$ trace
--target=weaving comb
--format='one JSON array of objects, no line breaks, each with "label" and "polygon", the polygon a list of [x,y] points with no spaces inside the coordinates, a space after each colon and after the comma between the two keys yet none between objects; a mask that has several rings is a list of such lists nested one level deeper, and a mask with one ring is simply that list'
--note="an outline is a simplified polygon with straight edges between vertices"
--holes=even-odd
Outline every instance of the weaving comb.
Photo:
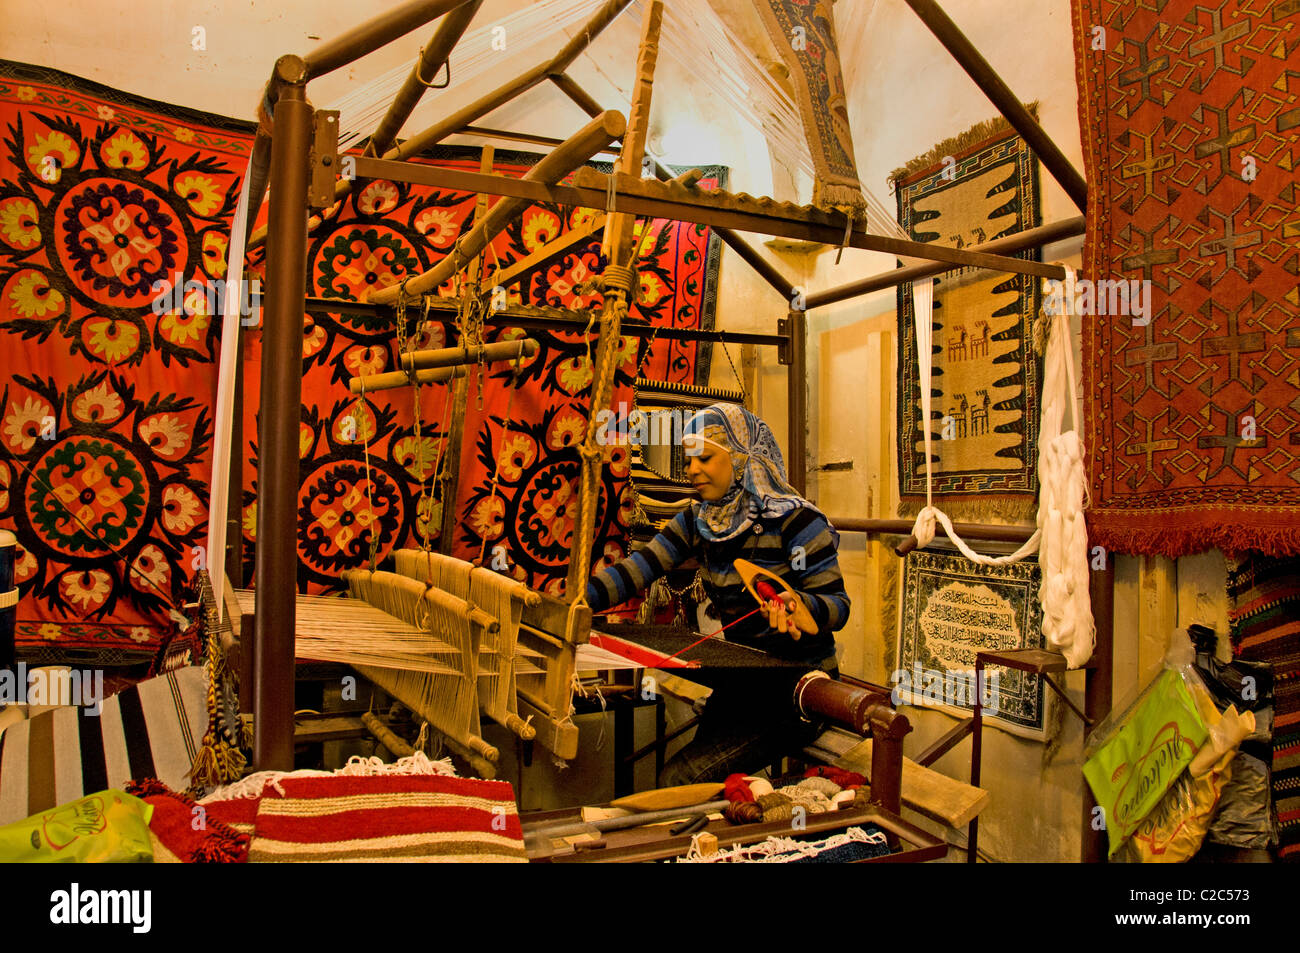
[{"label": "weaving comb", "polygon": [[[788,594],[793,597],[794,609],[789,614],[797,629],[804,633],[813,634],[818,632],[818,627],[804,602],[781,577],[747,560],[737,559],[734,563],[735,569],[740,575],[747,590],[759,603],[766,603],[771,599],[758,591],[760,581],[771,586],[778,596]],[[791,633],[792,638],[798,640],[798,633]]]}]

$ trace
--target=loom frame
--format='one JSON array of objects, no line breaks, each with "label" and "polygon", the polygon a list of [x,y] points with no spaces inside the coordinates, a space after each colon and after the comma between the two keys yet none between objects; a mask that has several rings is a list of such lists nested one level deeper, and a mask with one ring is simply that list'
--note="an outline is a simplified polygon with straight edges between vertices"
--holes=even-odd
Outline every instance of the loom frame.
[{"label": "loom frame", "polygon": [[[413,67],[412,77],[434,76],[478,9],[475,0],[409,0],[301,57],[290,54],[277,60],[263,100],[251,161],[250,209],[260,208],[271,177],[277,181],[267,233],[267,289],[264,304],[266,354],[263,369],[262,455],[259,478],[262,531],[257,542],[258,601],[252,678],[257,711],[256,750],[259,768],[292,768],[292,697],[283,687],[292,683],[296,551],[294,545],[296,511],[288,489],[297,485],[296,420],[300,403],[301,368],[295,344],[305,302],[305,254],[309,167],[338,153],[319,155],[312,149],[312,114],[304,90],[309,80],[346,65],[444,14],[448,16]],[[700,195],[648,196],[644,184],[619,175],[611,193],[616,207],[713,225],[720,237],[788,303],[777,337],[785,338],[788,359],[791,483],[802,492],[806,487],[806,311],[965,265],[1064,279],[1064,269],[1005,257],[1005,252],[1040,246],[1084,233],[1081,216],[962,251],[874,236],[849,224],[847,241],[833,241],[837,215],[735,195],[730,204]],[[926,260],[822,292],[794,308],[793,284],[733,228],[871,248]],[[598,104],[565,70],[631,0],[609,0],[586,26],[553,57],[376,159],[360,157],[357,164],[397,179],[389,159],[404,160],[455,133],[547,79],[590,116],[601,111]],[[1086,185],[1056,146],[934,0],[905,0],[1031,146],[1080,208],[1086,207]],[[1108,569],[1092,576],[1097,622],[1097,667],[1088,670],[1086,713],[1097,722],[1111,707],[1114,566],[1108,559]],[[407,82],[380,127],[403,122],[423,92]],[[1085,788],[1083,839],[1085,860],[1101,857],[1099,838],[1090,829],[1090,798]],[[428,178],[428,167],[406,162],[404,180],[437,184],[451,179]],[[239,583],[238,535],[224,556]],[[231,480],[229,504],[238,515],[240,482]],[[590,186],[585,194],[555,193],[591,206]],[[478,182],[485,190],[506,189],[504,182]],[[990,526],[982,528],[988,539],[999,531],[1019,529]],[[335,194],[346,194],[352,183],[340,179]],[[249,219],[250,248],[259,242]],[[655,162],[656,175],[666,180],[668,172]],[[243,390],[236,370],[236,393]]]}]

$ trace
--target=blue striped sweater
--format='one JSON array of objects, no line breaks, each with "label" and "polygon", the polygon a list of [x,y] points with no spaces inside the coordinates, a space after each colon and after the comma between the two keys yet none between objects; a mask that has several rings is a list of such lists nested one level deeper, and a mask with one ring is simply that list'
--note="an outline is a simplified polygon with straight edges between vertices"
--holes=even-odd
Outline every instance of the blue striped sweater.
[{"label": "blue striped sweater", "polygon": [[733,565],[736,559],[744,558],[782,577],[803,599],[820,629],[816,635],[804,634],[797,640],[771,629],[759,613],[725,631],[726,638],[786,658],[819,662],[834,653],[834,633],[846,624],[850,606],[837,559],[838,535],[819,511],[801,506],[768,525],[759,521],[735,538],[718,542],[706,540],[696,531],[697,502],[688,509],[677,515],[653,540],[612,566],[595,574],[587,585],[587,600],[594,612],[616,606],[646,589],[653,581],[693,556],[701,564],[704,589],[726,625],[757,607],[754,598],[748,593]]}]

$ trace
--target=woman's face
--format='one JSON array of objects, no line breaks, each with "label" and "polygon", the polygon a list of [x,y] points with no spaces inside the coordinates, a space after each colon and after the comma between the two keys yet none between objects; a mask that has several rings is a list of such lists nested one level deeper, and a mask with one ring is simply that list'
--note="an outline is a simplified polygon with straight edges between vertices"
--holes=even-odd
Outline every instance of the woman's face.
[{"label": "woman's face", "polygon": [[733,476],[730,454],[714,444],[699,440],[691,441],[686,442],[687,462],[687,474],[690,481],[703,500],[710,502],[716,502],[724,497],[732,486]]}]

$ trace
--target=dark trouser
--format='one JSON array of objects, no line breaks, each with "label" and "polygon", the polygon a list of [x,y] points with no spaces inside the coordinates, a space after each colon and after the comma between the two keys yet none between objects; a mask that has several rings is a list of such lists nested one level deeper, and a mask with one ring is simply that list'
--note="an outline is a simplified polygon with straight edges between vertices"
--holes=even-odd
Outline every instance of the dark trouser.
[{"label": "dark trouser", "polygon": [[[783,678],[763,680],[716,675],[708,679],[713,687],[694,739],[669,760],[659,778],[660,787],[719,781],[734,773],[752,774],[803,748],[820,734],[825,726],[806,722],[794,711],[793,688],[798,679]],[[830,669],[830,677],[838,677],[838,669]]]}]

